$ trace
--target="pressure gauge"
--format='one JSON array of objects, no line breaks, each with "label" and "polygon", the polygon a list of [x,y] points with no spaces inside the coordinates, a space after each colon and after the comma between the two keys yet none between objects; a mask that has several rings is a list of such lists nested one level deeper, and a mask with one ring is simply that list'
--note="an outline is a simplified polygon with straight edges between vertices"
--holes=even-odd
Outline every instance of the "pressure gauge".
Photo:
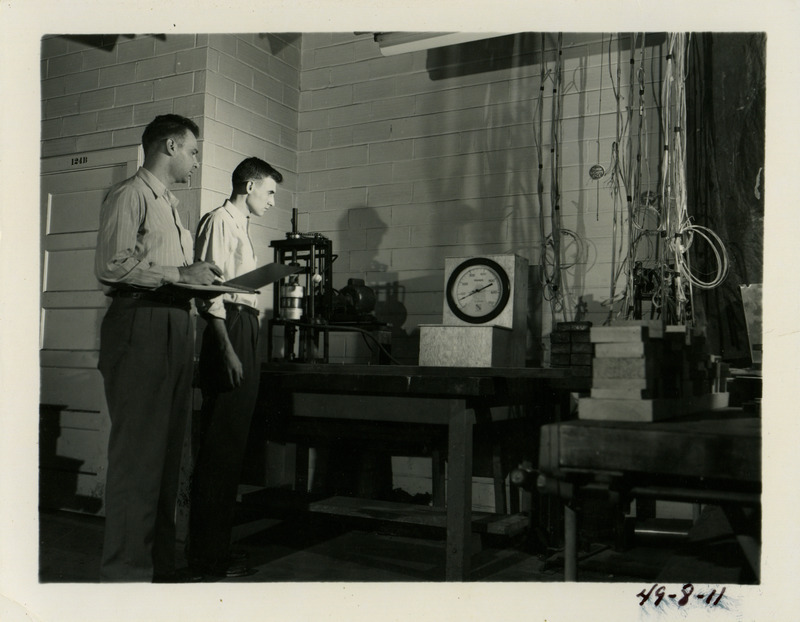
[{"label": "pressure gauge", "polygon": [[502,313],[508,304],[510,296],[510,283],[507,271],[497,262],[486,257],[473,257],[462,262],[453,268],[448,279],[445,292],[447,306],[454,316],[465,322],[472,324],[482,324],[492,321]]}]

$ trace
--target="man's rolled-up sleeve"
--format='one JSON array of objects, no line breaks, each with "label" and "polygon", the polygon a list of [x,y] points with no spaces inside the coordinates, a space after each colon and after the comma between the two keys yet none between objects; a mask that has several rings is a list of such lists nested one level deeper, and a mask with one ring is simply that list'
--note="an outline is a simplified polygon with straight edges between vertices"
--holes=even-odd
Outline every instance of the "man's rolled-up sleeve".
[{"label": "man's rolled-up sleeve", "polygon": [[100,282],[106,285],[114,285],[123,284],[147,288],[155,288],[168,283],[178,282],[181,278],[177,266],[161,266],[136,256],[137,234],[144,219],[145,209],[144,200],[138,192],[126,185],[111,190],[104,200],[101,208],[100,221],[95,259],[95,275]]},{"label": "man's rolled-up sleeve", "polygon": [[[221,220],[213,218],[213,213],[209,213],[200,221],[195,242],[195,261],[205,261],[213,263],[223,270],[223,279],[233,278],[226,271],[229,254],[226,250],[224,224]],[[200,314],[220,318],[224,320],[227,316],[224,304],[225,294],[208,299],[196,299],[196,305]]]}]

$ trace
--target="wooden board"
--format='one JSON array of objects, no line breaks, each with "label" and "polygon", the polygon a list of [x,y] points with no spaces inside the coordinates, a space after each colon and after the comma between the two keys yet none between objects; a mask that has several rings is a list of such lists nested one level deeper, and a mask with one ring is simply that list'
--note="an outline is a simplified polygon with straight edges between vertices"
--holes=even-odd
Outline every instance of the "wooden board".
[{"label": "wooden board", "polygon": [[102,515],[106,467],[109,422],[102,379],[96,364],[98,354],[101,322],[109,303],[94,275],[93,264],[101,199],[110,186],[134,174],[138,166],[139,146],[133,146],[82,153],[79,159],[72,154],[41,159],[40,174],[40,259],[41,263],[40,382],[40,403],[43,408],[40,423],[40,471],[39,502],[43,507],[67,509]]},{"label": "wooden board", "polygon": [[733,407],[683,419],[644,424],[633,422],[609,421],[572,421],[559,424],[548,424],[542,427],[539,460],[539,471],[549,474],[571,471],[628,472],[668,477],[673,476],[721,480],[734,480],[757,485],[761,480],[761,420]]},{"label": "wooden board", "polygon": [[665,328],[664,324],[659,320],[616,320],[609,328],[634,328],[638,327],[643,328],[647,331],[647,337],[654,339],[659,339],[664,336]]},{"label": "wooden board", "polygon": [[601,389],[610,389],[622,391],[641,390],[653,390],[656,384],[653,379],[643,378],[594,378],[592,382],[592,389],[598,388]]},{"label": "wooden board", "polygon": [[590,336],[592,343],[640,342],[648,339],[650,335],[648,327],[636,324],[629,326],[614,326],[592,327],[590,330]]},{"label": "wooden board", "polygon": [[656,369],[657,365],[655,359],[643,358],[601,358],[593,360],[593,379],[605,378],[632,379],[639,379],[654,378],[656,375]]},{"label": "wooden board", "polygon": [[[422,505],[374,500],[354,497],[336,496],[310,503],[309,511],[365,519],[381,520],[441,528],[446,528],[446,511],[442,508],[438,508]],[[491,534],[511,536],[522,532],[528,527],[529,519],[525,514],[514,514],[506,515],[472,511],[472,531]]]},{"label": "wooden board", "polygon": [[620,357],[633,358],[642,358],[656,354],[655,343],[650,343],[638,341],[626,342],[600,343],[594,344],[594,353],[596,358],[616,358]]},{"label": "wooden board", "polygon": [[465,407],[464,400],[434,398],[414,396],[395,396],[389,399],[382,395],[293,392],[290,397],[293,417],[317,417],[350,420],[364,420],[444,425],[448,423],[450,414],[456,409]]},{"label": "wooden board", "polygon": [[592,323],[587,321],[565,321],[556,323],[556,332],[588,332],[592,326]]},{"label": "wooden board", "polygon": [[645,388],[602,388],[592,387],[590,394],[590,398],[601,399],[611,399],[638,400],[652,398],[654,397],[653,392]]},{"label": "wooden board", "polygon": [[262,386],[278,393],[289,391],[304,391],[343,393],[358,393],[397,396],[403,395],[465,397],[495,396],[501,393],[529,395],[532,400],[543,391],[548,391],[553,388],[571,390],[575,387],[582,387],[586,384],[582,374],[576,375],[575,369],[533,367],[497,368],[488,367],[482,368],[395,365],[383,365],[271,363],[262,366]]},{"label": "wooden board", "polygon": [[728,406],[728,393],[709,393],[703,395],[669,399],[665,398],[635,400],[621,399],[578,398],[578,418],[584,420],[651,422],[665,420],[707,410],[723,408]]}]

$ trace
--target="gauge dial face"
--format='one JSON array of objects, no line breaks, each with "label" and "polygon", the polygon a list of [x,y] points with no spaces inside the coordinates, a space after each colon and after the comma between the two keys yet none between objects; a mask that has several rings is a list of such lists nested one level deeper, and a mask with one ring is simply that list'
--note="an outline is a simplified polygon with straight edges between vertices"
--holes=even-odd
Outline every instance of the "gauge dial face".
[{"label": "gauge dial face", "polygon": [[486,258],[474,258],[465,261],[454,270],[448,282],[446,294],[448,306],[455,316],[466,322],[478,324],[490,321],[498,316],[504,309],[509,299],[509,279],[504,269],[494,261]]}]

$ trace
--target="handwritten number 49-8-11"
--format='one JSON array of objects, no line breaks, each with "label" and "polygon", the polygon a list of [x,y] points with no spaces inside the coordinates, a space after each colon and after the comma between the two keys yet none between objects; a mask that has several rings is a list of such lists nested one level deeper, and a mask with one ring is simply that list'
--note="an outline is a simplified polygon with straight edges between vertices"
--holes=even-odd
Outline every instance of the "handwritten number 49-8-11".
[{"label": "handwritten number 49-8-11", "polygon": [[[694,586],[690,582],[681,587],[681,594],[675,593],[667,593],[666,586],[655,584],[647,591],[644,589],[636,595],[640,600],[639,605],[643,606],[653,597],[652,605],[659,606],[663,599],[667,598],[671,600],[678,599],[676,602],[680,606],[684,606],[688,604],[694,592]],[[710,593],[698,593],[693,596],[698,600],[704,600],[706,605],[715,606],[719,604],[726,589],[724,586],[717,595],[716,589],[712,589]]]}]

